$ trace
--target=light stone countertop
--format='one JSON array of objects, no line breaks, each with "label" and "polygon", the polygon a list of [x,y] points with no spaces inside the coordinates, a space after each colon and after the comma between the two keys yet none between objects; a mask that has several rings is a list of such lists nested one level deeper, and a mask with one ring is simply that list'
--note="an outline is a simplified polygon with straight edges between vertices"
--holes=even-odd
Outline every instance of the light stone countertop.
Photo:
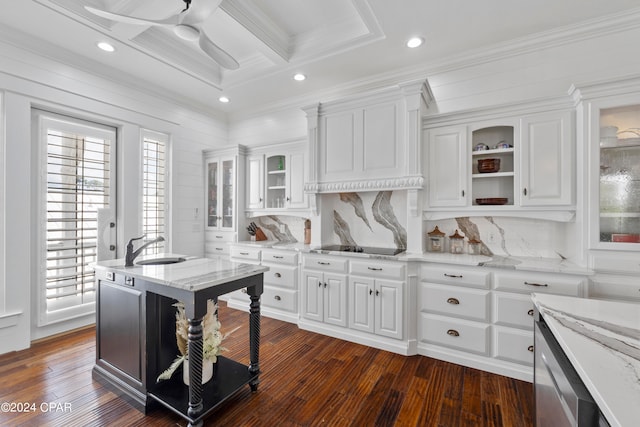
[{"label": "light stone countertop", "polygon": [[532,299],[559,343],[602,412],[612,426],[636,426],[640,417],[640,304],[541,294],[533,294]]},{"label": "light stone countertop", "polygon": [[101,261],[94,264],[94,268],[118,272],[127,276],[149,281],[171,287],[192,291],[197,291],[231,281],[248,277],[268,271],[269,267],[243,263],[231,262],[220,257],[214,258],[204,258],[192,257],[176,254],[158,254],[148,258],[177,257],[185,257],[186,261],[173,264],[151,265],[135,265],[131,267],[124,267],[124,259]]}]

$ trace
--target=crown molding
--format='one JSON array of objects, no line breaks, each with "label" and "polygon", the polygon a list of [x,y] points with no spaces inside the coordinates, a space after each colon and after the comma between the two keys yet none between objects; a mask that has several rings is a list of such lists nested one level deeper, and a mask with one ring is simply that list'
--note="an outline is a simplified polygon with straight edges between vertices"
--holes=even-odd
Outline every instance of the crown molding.
[{"label": "crown molding", "polygon": [[576,104],[586,100],[609,96],[625,95],[634,92],[640,92],[640,74],[634,74],[632,75],[623,76],[613,79],[601,80],[574,84],[569,88],[568,93],[573,99]]},{"label": "crown molding", "polygon": [[350,192],[380,191],[389,190],[418,190],[422,189],[425,179],[421,176],[404,176],[406,177],[389,178],[352,180],[336,182],[306,183],[304,187],[305,193],[327,193]]}]

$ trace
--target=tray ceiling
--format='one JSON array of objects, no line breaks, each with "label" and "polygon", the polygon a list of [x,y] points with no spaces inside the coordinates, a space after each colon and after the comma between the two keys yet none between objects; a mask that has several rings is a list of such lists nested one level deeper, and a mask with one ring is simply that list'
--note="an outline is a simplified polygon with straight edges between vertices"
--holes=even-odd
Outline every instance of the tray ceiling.
[{"label": "tray ceiling", "polygon": [[[0,15],[0,32],[5,42],[21,45],[46,56],[64,59],[68,65],[131,82],[154,91],[165,91],[167,95],[198,108],[235,112],[279,103],[288,98],[304,99],[327,88],[348,86],[354,82],[370,82],[379,77],[387,79],[396,72],[400,76],[408,70],[446,62],[447,58],[459,58],[466,53],[494,48],[499,45],[559,29],[566,30],[585,22],[592,23],[604,16],[630,12],[639,13],[636,0],[580,0],[521,2],[509,0],[472,1],[462,0],[441,1],[407,0],[392,2],[385,0],[223,0],[219,7],[202,25],[202,30],[217,44],[237,60],[241,66],[235,71],[221,68],[199,49],[197,44],[180,39],[168,28],[118,23],[93,15],[84,6],[147,19],[161,19],[179,12],[185,7],[181,0],[24,0],[15,2]],[[411,52],[403,43],[413,34],[426,38],[425,46]],[[111,40],[117,51],[108,56],[95,48],[96,41]],[[310,76],[304,83],[295,82],[290,78],[297,71]],[[216,101],[220,94],[230,96],[232,103],[223,106]]]}]

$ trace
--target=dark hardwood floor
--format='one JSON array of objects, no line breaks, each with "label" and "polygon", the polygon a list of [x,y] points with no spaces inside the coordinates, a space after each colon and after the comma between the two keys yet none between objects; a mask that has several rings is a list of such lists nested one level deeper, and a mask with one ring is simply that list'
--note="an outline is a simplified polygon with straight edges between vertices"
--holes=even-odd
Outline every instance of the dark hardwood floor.
[{"label": "dark hardwood floor", "polygon": [[[532,384],[420,356],[407,357],[300,330],[295,325],[263,317],[261,340],[261,384],[255,394],[247,386],[205,420],[205,426],[533,426],[533,391]],[[91,373],[95,357],[95,329],[89,328],[36,343],[30,349],[0,356],[0,403],[8,401],[16,412],[0,411],[0,426],[185,426],[186,422],[165,409],[155,409],[146,417],[93,379]],[[228,350],[225,355],[248,365],[248,330],[246,313],[228,308],[221,301],[220,316],[224,331],[241,326],[225,343]]]}]

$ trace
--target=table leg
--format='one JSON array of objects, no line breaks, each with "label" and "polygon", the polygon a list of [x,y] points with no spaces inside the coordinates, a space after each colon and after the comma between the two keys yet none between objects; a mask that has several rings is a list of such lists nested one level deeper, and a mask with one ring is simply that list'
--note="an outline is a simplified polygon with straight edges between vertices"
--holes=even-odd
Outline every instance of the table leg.
[{"label": "table leg", "polygon": [[188,347],[189,369],[189,399],[188,414],[191,418],[195,418],[203,411],[203,402],[202,395],[203,391],[202,378],[203,348],[203,335],[202,318],[198,319],[188,319],[189,326],[188,331]]},{"label": "table leg", "polygon": [[[250,353],[250,364],[248,369],[251,374],[259,374],[260,369],[259,366],[260,332],[260,295],[250,295]],[[259,383],[259,379],[258,377],[250,383],[251,390],[256,391]]]}]

